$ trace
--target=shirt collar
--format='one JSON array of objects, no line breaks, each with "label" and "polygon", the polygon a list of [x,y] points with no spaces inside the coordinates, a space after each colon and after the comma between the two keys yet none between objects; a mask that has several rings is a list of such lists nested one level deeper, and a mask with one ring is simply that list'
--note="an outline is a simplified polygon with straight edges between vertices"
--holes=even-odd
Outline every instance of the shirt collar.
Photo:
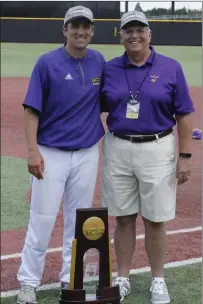
[{"label": "shirt collar", "polygon": [[[150,47],[151,53],[149,57],[144,64],[145,65],[149,64],[152,65],[154,61],[156,54],[156,53],[153,47],[151,45]],[[129,60],[127,56],[127,53],[126,50],[122,56],[123,58],[123,66],[133,65]]]},{"label": "shirt collar", "polygon": [[65,47],[67,43],[65,43],[62,47],[62,51],[65,57],[69,59],[72,59],[73,61],[77,61],[81,60],[90,59],[92,58],[91,54],[87,48],[86,51],[86,52],[84,57],[80,59],[78,59],[74,57],[73,57],[66,51]]}]

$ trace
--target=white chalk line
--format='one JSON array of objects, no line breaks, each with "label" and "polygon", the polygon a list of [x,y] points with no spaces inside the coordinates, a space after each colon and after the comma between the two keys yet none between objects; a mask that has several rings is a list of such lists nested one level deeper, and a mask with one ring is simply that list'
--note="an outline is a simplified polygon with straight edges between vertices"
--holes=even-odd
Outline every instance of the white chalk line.
[{"label": "white chalk line", "polygon": [[[200,231],[202,231],[202,227],[200,226],[198,227],[183,229],[167,231],[167,235],[173,235],[177,234],[190,233]],[[15,253],[13,254],[7,255],[3,255],[1,256],[1,260],[7,260],[12,259],[21,258],[21,253]],[[47,251],[47,253],[51,253],[60,252],[62,251],[63,247],[58,247],[54,248],[49,248]],[[136,239],[144,239],[146,235],[142,234],[141,235],[137,235]],[[114,242],[113,238],[111,241],[112,245]]]},{"label": "white chalk line", "polygon": [[[164,267],[166,269],[173,268],[195,264],[203,262],[202,261],[202,257],[198,257],[200,258],[194,258],[186,260],[173,262],[165,264]],[[47,290],[60,288],[60,283],[53,283],[51,284],[47,284],[43,285],[38,288],[38,291],[43,291]],[[150,267],[143,267],[145,268],[132,269],[130,270],[130,274],[133,275],[141,273],[146,273],[151,271]],[[16,296],[19,292],[19,290],[9,290],[11,291],[1,292],[1,298],[12,297]],[[85,283],[94,282],[94,281],[98,281],[98,276],[93,276],[95,277],[88,278],[84,280]],[[117,276],[117,273],[115,272],[112,274],[113,278]]]}]

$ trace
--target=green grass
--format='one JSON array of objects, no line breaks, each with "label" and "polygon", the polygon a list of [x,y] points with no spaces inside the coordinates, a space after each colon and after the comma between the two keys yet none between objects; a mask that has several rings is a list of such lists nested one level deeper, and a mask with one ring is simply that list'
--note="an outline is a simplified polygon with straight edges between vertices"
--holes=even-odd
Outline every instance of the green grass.
[{"label": "green grass", "polygon": [[[33,66],[40,55],[48,51],[60,46],[61,45],[55,44],[33,44],[1,43],[1,77],[29,77],[31,73]],[[189,85],[194,86],[202,86],[202,47],[172,46],[155,46],[157,52],[173,58],[179,61],[182,65],[188,81]],[[124,50],[122,45],[91,45],[91,47],[98,50],[102,52],[107,61],[108,60],[114,57],[122,54]]]},{"label": "green grass", "polygon": [[[175,268],[166,270],[166,282],[167,282],[171,297],[171,304],[200,304],[201,302],[202,281],[201,278],[202,264],[198,263],[193,265]],[[139,274],[131,276],[132,288],[132,294],[126,298],[125,304],[149,304],[150,302],[149,292],[150,278],[150,273],[143,274]],[[57,304],[59,299],[59,290],[49,290],[47,291],[42,291],[38,293],[39,304]],[[16,303],[16,296],[11,298],[5,298],[1,299],[1,304],[12,304]]]},{"label": "green grass", "polygon": [[27,224],[29,212],[29,206],[26,202],[25,197],[26,192],[29,190],[29,175],[28,175],[26,162],[25,160],[3,156],[1,159],[1,221],[1,231],[5,231],[11,229],[24,228]]}]

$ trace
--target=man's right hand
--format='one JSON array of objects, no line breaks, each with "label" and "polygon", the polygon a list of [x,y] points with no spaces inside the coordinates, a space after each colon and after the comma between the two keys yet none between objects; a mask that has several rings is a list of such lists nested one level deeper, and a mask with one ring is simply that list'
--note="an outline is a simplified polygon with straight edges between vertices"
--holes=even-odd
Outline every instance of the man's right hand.
[{"label": "man's right hand", "polygon": [[36,177],[36,178],[40,180],[43,179],[44,171],[44,160],[39,151],[34,151],[36,152],[29,152],[27,164],[28,164],[28,169],[29,173]]}]

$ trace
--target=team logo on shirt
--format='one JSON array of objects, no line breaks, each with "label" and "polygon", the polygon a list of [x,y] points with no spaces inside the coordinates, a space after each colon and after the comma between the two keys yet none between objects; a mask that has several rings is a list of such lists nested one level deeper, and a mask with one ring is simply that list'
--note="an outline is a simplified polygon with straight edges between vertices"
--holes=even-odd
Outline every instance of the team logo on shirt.
[{"label": "team logo on shirt", "polygon": [[69,74],[67,74],[65,78],[67,80],[72,80],[74,78]]},{"label": "team logo on shirt", "polygon": [[99,85],[100,83],[100,78],[96,77],[92,78],[92,84],[95,85]]},{"label": "team logo on shirt", "polygon": [[151,81],[153,83],[155,83],[159,77],[160,76],[154,75],[150,75]]}]

